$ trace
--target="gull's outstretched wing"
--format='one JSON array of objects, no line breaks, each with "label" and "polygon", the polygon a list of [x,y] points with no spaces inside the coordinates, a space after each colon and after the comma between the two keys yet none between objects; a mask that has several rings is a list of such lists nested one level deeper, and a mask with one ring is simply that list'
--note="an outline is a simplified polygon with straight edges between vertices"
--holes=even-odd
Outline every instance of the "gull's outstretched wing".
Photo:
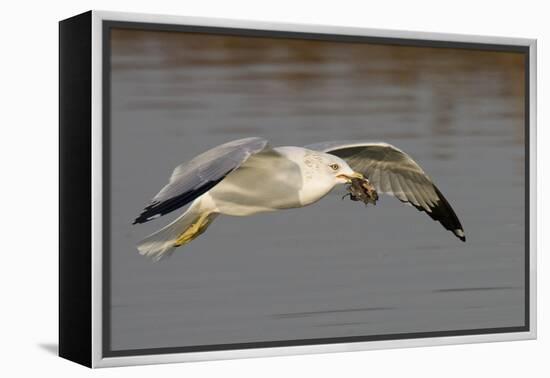
[{"label": "gull's outstretched wing", "polygon": [[403,202],[409,203],[421,211],[425,212],[433,219],[441,223],[444,228],[454,233],[460,240],[465,241],[464,230],[457,216],[449,203],[422,168],[407,154],[394,146],[384,143],[348,142],[326,142],[306,146],[306,148],[321,151],[335,155],[345,160],[352,169],[365,175],[374,186],[378,192],[394,196]]},{"label": "gull's outstretched wing", "polygon": [[133,224],[146,222],[175,210],[189,203],[212,188],[226,177],[230,173],[241,166],[249,157],[268,148],[268,141],[261,138],[253,137],[232,141],[215,147],[197,156],[192,160],[177,167],[173,172],[167,185],[153,198],[151,202],[134,221]]}]

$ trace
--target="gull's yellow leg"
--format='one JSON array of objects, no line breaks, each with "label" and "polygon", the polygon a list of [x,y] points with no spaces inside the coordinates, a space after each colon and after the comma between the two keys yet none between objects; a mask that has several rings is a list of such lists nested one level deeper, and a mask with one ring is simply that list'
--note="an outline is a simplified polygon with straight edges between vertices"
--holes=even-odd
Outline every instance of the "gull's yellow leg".
[{"label": "gull's yellow leg", "polygon": [[179,235],[174,244],[175,247],[178,247],[188,243],[203,233],[212,221],[215,216],[214,214],[202,213],[197,219],[197,220],[182,233]]}]

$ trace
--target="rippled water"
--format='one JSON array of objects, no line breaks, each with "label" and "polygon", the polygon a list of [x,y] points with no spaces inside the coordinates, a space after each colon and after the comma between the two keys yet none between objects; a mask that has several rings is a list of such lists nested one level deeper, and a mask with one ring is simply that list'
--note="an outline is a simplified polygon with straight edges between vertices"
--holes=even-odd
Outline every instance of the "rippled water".
[{"label": "rippled water", "polygon": [[[524,324],[524,105],[523,58],[519,54],[475,51],[204,35],[114,30],[112,42],[112,137],[111,333],[113,350],[349,336],[520,326]],[[313,206],[244,218],[219,217],[204,235],[163,262],[153,263],[138,255],[134,243],[174,218],[176,214],[136,227],[130,223],[167,180],[173,167],[220,143],[248,136],[265,136],[274,145],[302,145],[326,140],[355,139],[383,140],[406,150],[429,173],[454,208],[464,226],[468,241],[462,243],[430,218],[390,197],[384,197],[375,208],[340,199],[344,189],[335,191]]]}]

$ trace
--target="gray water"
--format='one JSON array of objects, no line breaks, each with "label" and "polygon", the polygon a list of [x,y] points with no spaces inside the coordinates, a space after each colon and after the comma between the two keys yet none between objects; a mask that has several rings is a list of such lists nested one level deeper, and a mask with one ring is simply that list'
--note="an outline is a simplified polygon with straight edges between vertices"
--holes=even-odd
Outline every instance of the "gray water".
[{"label": "gray water", "polygon": [[[523,60],[519,54],[458,50],[181,34],[114,30],[112,36],[112,158],[111,333],[113,350],[165,347],[519,326],[524,324],[524,207]],[[383,197],[375,208],[342,199],[343,187],[309,207],[247,217],[219,217],[206,233],[164,261],[153,263],[138,254],[134,244],[178,215],[180,211],[144,225],[131,226],[131,222],[168,179],[173,167],[220,143],[249,136],[264,136],[274,145],[301,145],[328,140],[355,139],[382,140],[404,149],[429,173],[456,211],[464,226],[468,242],[463,243],[427,216],[391,197]]]}]

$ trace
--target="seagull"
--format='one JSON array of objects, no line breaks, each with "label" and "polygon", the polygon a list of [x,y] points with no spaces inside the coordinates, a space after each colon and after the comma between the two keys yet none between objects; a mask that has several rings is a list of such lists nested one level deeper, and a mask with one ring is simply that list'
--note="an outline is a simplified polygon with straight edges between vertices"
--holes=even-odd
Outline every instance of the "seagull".
[{"label": "seagull", "polygon": [[293,146],[271,147],[267,139],[251,137],[232,141],[215,147],[176,167],[167,183],[135,220],[133,224],[145,223],[190,204],[187,210],[167,226],[148,236],[137,245],[139,253],[156,261],[172,254],[176,248],[187,244],[202,234],[219,215],[248,216],[259,213],[303,207],[316,203],[330,192],[337,185],[348,184],[354,179],[367,179],[376,189],[378,193],[390,195],[424,212],[461,240],[466,241],[463,228],[452,207],[422,168],[406,153],[390,144],[378,142],[326,142],[300,147]]}]

